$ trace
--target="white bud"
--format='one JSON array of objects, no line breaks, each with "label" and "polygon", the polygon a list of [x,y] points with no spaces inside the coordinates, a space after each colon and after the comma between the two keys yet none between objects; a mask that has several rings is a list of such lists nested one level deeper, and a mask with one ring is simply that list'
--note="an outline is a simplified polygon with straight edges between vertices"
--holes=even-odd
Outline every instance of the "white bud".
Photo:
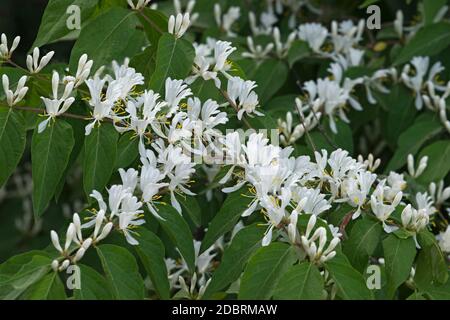
[{"label": "white bud", "polygon": [[51,240],[53,244],[53,245],[56,249],[58,251],[61,253],[63,252],[62,248],[59,242],[59,238],[57,233],[53,230],[52,229],[50,233],[51,237]]}]

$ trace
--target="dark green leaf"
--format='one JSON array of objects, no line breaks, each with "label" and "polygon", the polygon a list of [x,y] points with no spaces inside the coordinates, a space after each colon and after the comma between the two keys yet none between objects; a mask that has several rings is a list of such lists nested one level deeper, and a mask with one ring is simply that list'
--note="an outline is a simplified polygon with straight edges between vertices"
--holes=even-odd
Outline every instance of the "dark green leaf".
[{"label": "dark green leaf", "polygon": [[66,300],[65,288],[57,272],[51,272],[45,276],[37,282],[28,288],[21,297],[21,299],[30,300]]},{"label": "dark green leaf", "polygon": [[318,300],[323,299],[324,282],[323,278],[318,269],[315,265],[309,262],[303,262],[303,263],[296,265],[290,267],[280,280],[274,294],[274,299],[304,300]]},{"label": "dark green leaf", "polygon": [[392,298],[396,290],[401,284],[407,280],[410,274],[412,265],[416,254],[416,247],[413,238],[401,239],[394,235],[391,235],[384,240],[383,241],[383,247],[385,263],[385,267],[387,278],[387,297]]},{"label": "dark green leaf", "polygon": [[446,22],[439,22],[439,23],[428,25],[419,30],[403,49],[400,52],[394,61],[394,65],[398,65],[406,62],[417,56],[432,56],[439,53],[450,45],[450,24]]},{"label": "dark green leaf", "polygon": [[93,128],[91,134],[85,137],[84,148],[83,171],[83,177],[84,189],[87,196],[94,190],[97,190],[101,192],[108,182],[113,170],[115,164],[117,144],[118,133],[111,124],[104,123]]},{"label": "dark green leaf", "polygon": [[246,267],[241,280],[240,290],[238,296],[239,299],[270,299],[281,278],[292,264],[296,261],[296,256],[294,248],[286,243],[274,242],[268,246],[258,249],[254,255],[250,259]]},{"label": "dark green leaf", "polygon": [[221,236],[227,232],[232,230],[235,225],[239,219],[241,215],[249,205],[251,201],[251,198],[243,195],[244,192],[242,188],[228,195],[222,206],[219,211],[213,219],[210,224],[207,231],[202,243],[201,247],[200,252],[202,252],[210,247]]},{"label": "dark green leaf", "polygon": [[115,245],[105,244],[97,247],[97,252],[99,256],[111,290],[114,297],[121,300],[136,299],[140,300],[144,298],[144,282],[138,271],[138,266],[134,257],[127,249]]},{"label": "dark green leaf", "polygon": [[205,293],[204,297],[207,297],[212,294],[225,288],[230,284],[238,279],[242,272],[250,257],[257,249],[261,247],[261,242],[264,235],[265,228],[261,227],[256,224],[254,224],[244,228],[237,233],[232,240],[231,244],[226,248],[221,262],[217,270],[213,274],[212,279]]},{"label": "dark green leaf", "polygon": [[0,107],[0,161],[1,165],[0,176],[0,187],[4,184],[11,174],[16,168],[23,154],[26,142],[26,132],[24,119],[21,114],[9,108]]},{"label": "dark green leaf", "polygon": [[150,231],[144,228],[140,228],[138,231],[139,237],[139,245],[135,246],[135,248],[157,292],[161,299],[170,299],[170,290],[167,271],[165,263],[165,250],[164,245],[156,235]]},{"label": "dark green leaf", "polygon": [[75,299],[80,300],[108,300],[112,299],[111,294],[108,289],[108,283],[104,276],[99,273],[91,267],[81,264],[76,265],[80,268],[80,288],[74,290],[74,295]]},{"label": "dark green leaf", "polygon": [[71,152],[75,142],[72,128],[68,123],[60,119],[53,121],[51,119],[46,129],[42,132],[38,134],[38,127],[34,130],[31,147],[32,165],[33,193],[33,207],[35,215],[38,217],[42,215],[54,195],[68,163]]},{"label": "dark green leaf", "polygon": [[365,269],[368,263],[369,256],[373,254],[380,240],[380,237],[382,233],[382,227],[380,222],[364,218],[357,221],[351,230],[349,238],[343,245],[343,250],[351,263],[358,271],[363,272]]},{"label": "dark green leaf", "polygon": [[193,237],[191,233],[190,229],[188,225],[181,215],[172,207],[168,205],[162,205],[158,207],[158,213],[164,220],[158,220],[162,227],[165,232],[169,235],[170,239],[173,243],[179,250],[181,254],[185,260],[190,270],[194,272],[195,266],[195,253],[193,243]]},{"label": "dark green leaf", "polygon": [[450,170],[450,140],[441,140],[433,143],[424,148],[420,153],[418,159],[420,159],[424,156],[428,156],[428,163],[427,167],[420,177],[418,178],[419,182],[427,185],[431,182],[437,182],[445,178]]},{"label": "dark green leaf", "polygon": [[193,61],[195,56],[194,49],[191,43],[184,39],[176,39],[172,34],[165,33],[159,40],[156,58],[156,66],[155,71],[150,80],[149,87],[162,94],[164,93],[165,83],[166,79],[170,77],[173,79],[183,79],[188,75],[192,68]]},{"label": "dark green leaf", "polygon": [[337,295],[346,300],[365,300],[373,298],[372,293],[367,287],[366,282],[362,275],[357,270],[353,268],[344,254],[338,253],[334,258],[326,262],[325,266],[333,279],[338,289]]}]

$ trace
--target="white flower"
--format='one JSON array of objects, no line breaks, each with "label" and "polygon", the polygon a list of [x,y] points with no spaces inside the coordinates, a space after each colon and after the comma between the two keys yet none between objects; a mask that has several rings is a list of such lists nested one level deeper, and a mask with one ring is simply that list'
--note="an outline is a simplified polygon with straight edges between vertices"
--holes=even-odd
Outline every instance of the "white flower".
[{"label": "white flower", "polygon": [[55,51],[51,51],[44,56],[42,58],[40,62],[39,61],[40,52],[38,47],[35,47],[32,55],[27,55],[27,59],[26,61],[27,67],[31,74],[32,73],[37,73],[41,71],[49,62],[53,56]]},{"label": "white flower", "polygon": [[173,15],[170,16],[168,24],[168,32],[171,34],[175,35],[176,38],[181,38],[187,30],[189,28],[190,22],[190,17],[189,13],[181,14],[180,12],[176,17]]},{"label": "white flower", "polygon": [[394,211],[400,202],[402,198],[403,194],[402,192],[398,192],[395,197],[391,204],[385,204],[384,193],[384,189],[385,179],[379,182],[377,187],[371,196],[370,202],[372,211],[379,220],[383,223],[383,227],[386,233],[390,233],[395,229],[392,227],[387,225],[386,221]]},{"label": "white flower", "polygon": [[74,82],[74,88],[76,88],[85,82],[85,81],[89,76],[93,64],[93,60],[88,60],[88,58],[87,54],[83,54],[80,58],[78,64],[77,70],[75,76],[76,77],[70,76],[68,76],[64,77],[64,81],[67,82]]},{"label": "white flower", "polygon": [[2,78],[2,82],[4,90],[6,97],[7,104],[11,107],[19,103],[25,96],[28,91],[28,87],[25,86],[27,80],[27,76],[22,76],[19,80],[17,84],[16,90],[13,92],[9,87],[9,79],[7,75],[3,74]]},{"label": "white flower", "polygon": [[134,212],[122,212],[119,216],[119,229],[122,230],[125,236],[128,243],[132,245],[138,245],[139,243],[132,235],[133,233],[137,233],[136,232],[132,230],[137,226],[141,225],[145,223],[145,220],[141,219],[139,215]]},{"label": "white flower", "polygon": [[273,49],[274,48],[274,44],[273,43],[269,43],[264,47],[261,45],[256,45],[255,47],[254,41],[252,37],[248,36],[247,39],[247,46],[249,50],[249,52],[244,52],[242,53],[242,57],[246,58],[250,58],[258,60],[267,58],[270,53]]},{"label": "white flower", "polygon": [[172,80],[171,78],[167,78],[165,82],[165,100],[169,109],[168,114],[167,112],[167,117],[169,117],[177,111],[179,107],[180,101],[192,95],[191,89],[181,80]]},{"label": "white flower", "polygon": [[295,40],[296,34],[295,32],[290,33],[287,38],[286,42],[283,44],[281,41],[281,36],[278,27],[274,27],[273,30],[273,35],[275,46],[275,51],[278,57],[282,59],[286,57],[290,48],[291,48],[292,44]]},{"label": "white flower", "polygon": [[122,182],[123,188],[131,193],[133,193],[134,192],[138,182],[138,171],[133,168],[130,168],[125,171],[123,168],[119,168],[119,172]]},{"label": "white flower", "polygon": [[337,254],[334,250],[341,240],[337,237],[333,237],[326,248],[327,240],[327,230],[323,227],[318,227],[313,234],[312,231],[316,224],[317,219],[315,215],[312,215],[309,220],[306,231],[304,236],[301,236],[301,243],[310,261],[313,263],[321,264],[333,258]]},{"label": "white flower", "polygon": [[64,91],[61,97],[58,97],[59,81],[59,75],[57,72],[53,72],[52,83],[53,99],[41,97],[45,105],[46,111],[48,118],[40,123],[38,127],[38,133],[43,132],[46,128],[50,120],[55,118],[68,110],[75,100],[75,97],[69,97],[73,89],[74,83],[70,82],[66,84]]},{"label": "white flower", "polygon": [[433,202],[437,205],[441,205],[447,200],[450,198],[450,187],[446,187],[444,190],[444,182],[442,179],[437,186],[434,182],[430,183],[429,188],[429,193],[431,197]]},{"label": "white flower", "polygon": [[447,226],[445,232],[441,232],[438,237],[439,243],[439,245],[443,252],[450,253],[450,226]]},{"label": "white flower", "polygon": [[427,166],[428,160],[428,156],[425,156],[420,159],[419,164],[416,171],[414,164],[414,159],[412,154],[408,154],[407,158],[407,162],[408,172],[411,177],[416,178],[420,176],[423,173]]},{"label": "white flower", "polygon": [[244,113],[250,115],[252,114],[263,115],[259,112],[255,110],[259,105],[258,95],[252,90],[257,86],[255,82],[249,80],[245,81],[239,77],[233,77],[228,80],[227,93],[229,98],[234,104],[238,110],[237,116],[240,121]]},{"label": "white flower", "polygon": [[217,2],[214,6],[214,15],[217,25],[225,32],[228,37],[235,37],[236,35],[235,33],[231,31],[231,28],[234,23],[234,22],[238,20],[240,16],[240,8],[235,6],[231,6],[226,13],[222,15],[222,11],[220,6]]},{"label": "white flower", "polygon": [[1,40],[0,47],[0,57],[5,60],[9,60],[10,59],[12,54],[19,44],[21,38],[18,36],[15,37],[12,44],[10,48],[8,48],[8,43],[6,35],[2,32],[0,39]]},{"label": "white flower", "polygon": [[133,0],[127,0],[129,6],[134,10],[140,10],[148,5],[148,3],[152,0],[137,0],[137,2],[138,3],[134,4]]},{"label": "white flower", "polygon": [[426,209],[421,209],[417,210],[409,204],[403,209],[401,215],[401,219],[403,227],[408,230],[417,233],[419,232],[427,226],[429,222],[429,216]]},{"label": "white flower", "polygon": [[324,43],[328,35],[328,30],[320,24],[316,23],[307,23],[299,26],[298,35],[301,40],[306,41],[313,51],[319,53],[321,52],[320,48]]}]

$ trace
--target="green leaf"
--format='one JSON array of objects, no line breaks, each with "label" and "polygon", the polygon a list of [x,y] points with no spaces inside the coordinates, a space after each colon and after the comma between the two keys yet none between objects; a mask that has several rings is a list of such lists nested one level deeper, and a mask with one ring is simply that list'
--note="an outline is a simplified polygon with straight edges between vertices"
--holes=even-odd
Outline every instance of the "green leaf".
[{"label": "green leaf", "polygon": [[160,11],[154,10],[147,8],[145,8],[136,13],[143,27],[148,40],[152,46],[156,47],[160,38],[163,33],[167,31],[168,20],[166,16]]},{"label": "green leaf", "polygon": [[394,295],[396,290],[401,284],[407,280],[410,274],[412,265],[416,254],[416,247],[413,238],[401,239],[394,235],[389,235],[383,242],[383,247],[385,262],[385,267],[387,278],[387,295],[390,299]]},{"label": "green leaf", "polygon": [[422,158],[424,156],[428,156],[428,164],[426,169],[418,179],[418,181],[422,183],[427,185],[431,182],[437,182],[445,178],[450,170],[450,140],[441,140],[433,143],[424,148],[420,153],[418,159]]},{"label": "green leaf", "polygon": [[425,292],[431,299],[436,300],[450,300],[450,281],[448,281],[444,284],[434,284],[430,286],[428,286]]},{"label": "green leaf", "polygon": [[40,280],[50,270],[51,260],[44,251],[30,251],[25,253],[18,255],[12,257],[2,264],[0,266],[0,299],[15,299],[30,286]]},{"label": "green leaf", "polygon": [[413,102],[414,98],[409,89],[401,85],[397,85],[392,88],[390,93],[387,98],[388,110],[386,125],[384,132],[386,139],[391,145],[395,146],[397,139],[401,133],[413,123],[417,110],[414,106]]},{"label": "green leaf", "polygon": [[[322,126],[324,130],[322,131],[315,130],[309,134],[310,137],[313,142],[316,149],[317,150],[325,149],[331,152],[335,150],[335,146],[346,150],[351,154],[353,153],[353,138],[352,131],[349,125],[339,119],[335,119],[337,129],[338,133],[333,133],[329,127],[328,120],[324,121]],[[309,147],[313,150],[310,140],[306,137],[305,138],[307,143]]]},{"label": "green leaf", "polygon": [[366,282],[362,275],[355,269],[351,265],[345,255],[341,253],[337,253],[335,257],[325,263],[325,267],[328,271],[333,279],[338,289],[337,295],[343,299],[350,300],[367,300],[373,298],[372,293],[367,287]]},{"label": "green leaf", "polygon": [[363,218],[356,222],[352,229],[348,240],[344,242],[343,250],[351,263],[358,271],[363,272],[367,266],[370,254],[371,256],[376,248],[380,240],[380,237],[382,233],[382,227],[379,221],[369,220],[371,219]]},{"label": "green leaf", "polygon": [[447,0],[423,0],[424,20],[426,25],[432,24],[434,19],[441,8],[442,9],[446,4]]},{"label": "green leaf", "polygon": [[145,50],[138,54],[133,57],[130,62],[130,66],[136,69],[136,73],[137,72],[141,73],[144,77],[144,86],[147,87],[149,80],[151,76],[154,72],[156,65],[156,47],[151,46],[144,49]]},{"label": "green leaf", "polygon": [[193,237],[191,233],[190,229],[187,223],[179,213],[172,207],[168,205],[162,205],[158,207],[158,213],[163,220],[159,219],[158,220],[162,227],[165,232],[169,235],[170,239],[173,243],[179,250],[181,254],[185,260],[192,273],[195,269],[195,252],[193,244]]},{"label": "green leaf", "polygon": [[258,66],[256,71],[251,79],[255,81],[258,86],[255,88],[255,92],[258,94],[260,103],[263,104],[269,100],[283,85],[286,81],[289,70],[285,62],[281,60],[269,59],[263,62]]},{"label": "green leaf", "polygon": [[53,196],[65,171],[73,147],[75,142],[72,128],[68,123],[61,119],[57,119],[52,123],[53,120],[50,121],[46,129],[42,132],[38,134],[38,127],[34,129],[31,147],[32,167],[33,191],[33,207],[36,218],[41,216],[44,212]]},{"label": "green leaf", "polygon": [[155,71],[150,80],[149,87],[161,94],[164,94],[165,82],[168,77],[175,79],[185,79],[192,69],[193,62],[195,55],[194,49],[191,43],[184,39],[176,39],[172,34],[164,33],[159,40],[156,58],[156,66]]},{"label": "green leaf", "polygon": [[138,147],[139,139],[132,134],[134,133],[128,132],[122,135],[121,135],[118,141],[117,146],[117,155],[115,164],[115,168],[127,168],[135,161],[139,154]]},{"label": "green leaf", "polygon": [[209,225],[208,229],[204,238],[202,242],[200,252],[204,251],[214,244],[215,241],[221,236],[227,232],[232,230],[234,226],[235,226],[241,215],[249,205],[252,199],[249,197],[243,195],[244,192],[242,188],[228,195],[222,206],[219,211],[214,217]]},{"label": "green leaf", "polygon": [[57,272],[51,272],[45,276],[40,280],[28,288],[21,297],[21,299],[30,300],[66,300],[65,288]]},{"label": "green leaf", "polygon": [[128,56],[132,56],[141,49],[136,47],[136,40],[135,33],[137,32],[136,27],[138,21],[133,11],[118,7],[114,7],[98,16],[82,29],[78,38],[72,50],[69,64],[72,74],[76,71],[79,59],[81,55],[86,53],[94,62],[91,70],[97,70],[100,66],[109,64],[114,60],[120,61]]},{"label": "green leaf", "polygon": [[291,67],[292,68],[294,64],[304,58],[309,56],[311,54],[311,50],[308,45],[305,41],[297,40],[293,42],[291,47],[288,52],[288,59],[289,67]]},{"label": "green leaf", "polygon": [[424,143],[431,138],[441,132],[443,128],[437,119],[433,116],[427,113],[418,117],[412,125],[401,134],[398,140],[398,148],[396,148],[395,152],[388,165],[385,172],[387,173],[391,171],[399,169],[401,167],[406,163],[408,154],[416,154]]},{"label": "green leaf", "polygon": [[32,47],[40,47],[46,44],[54,42],[70,34],[73,30],[69,29],[67,25],[70,19],[75,14],[71,11],[67,12],[70,6],[74,5],[78,7],[80,15],[80,22],[83,23],[92,15],[99,0],[50,0],[47,5],[41,20],[41,22],[38,33]]},{"label": "green leaf", "polygon": [[1,165],[0,176],[0,187],[4,184],[11,174],[16,168],[21,158],[25,148],[26,140],[26,135],[25,122],[21,114],[9,108],[0,107],[0,161]]},{"label": "green leaf", "polygon": [[83,173],[83,177],[84,189],[87,196],[94,190],[97,190],[101,192],[108,182],[112,173],[115,164],[117,144],[118,133],[111,124],[104,123],[93,128],[91,134],[85,137],[84,146]]},{"label": "green leaf", "polygon": [[225,249],[222,260],[219,266],[212,276],[212,279],[204,295],[205,298],[216,292],[226,288],[230,284],[237,280],[240,276],[244,267],[247,263],[249,258],[255,251],[261,247],[261,242],[264,235],[265,228],[261,227],[256,224],[254,224],[241,229],[234,237],[230,245]]},{"label": "green leaf", "polygon": [[106,244],[96,247],[99,256],[111,290],[113,295],[117,299],[131,300],[144,299],[144,282],[138,270],[138,266],[134,257],[127,249],[115,245]]},{"label": "green leaf", "polygon": [[111,293],[108,289],[108,283],[105,277],[97,272],[96,270],[88,266],[81,264],[76,265],[80,268],[80,288],[74,290],[74,295],[75,299],[80,300],[108,300],[112,299]]},{"label": "green leaf", "polygon": [[188,216],[198,228],[201,224],[201,209],[197,200],[195,196],[184,195],[177,198],[182,207],[182,211],[183,213],[187,213]]},{"label": "green leaf", "polygon": [[309,262],[303,262],[303,263],[296,265],[290,267],[280,280],[274,294],[274,299],[301,300],[319,300],[323,299],[324,282],[323,278],[318,269],[315,265]]},{"label": "green leaf", "polygon": [[431,288],[433,285],[437,286],[444,284],[448,281],[448,277],[446,260],[433,234],[427,230],[423,230],[418,235],[417,239],[422,248],[419,253],[416,263],[416,271],[414,279],[415,282],[421,290],[425,291]]},{"label": "green leaf", "polygon": [[156,291],[161,299],[170,299],[170,288],[168,278],[168,274],[165,263],[165,250],[164,245],[156,235],[150,231],[144,228],[139,228],[138,232],[139,236],[139,245],[135,246],[135,248],[151,280]]},{"label": "green leaf", "polygon": [[270,299],[281,278],[292,264],[297,260],[294,248],[286,243],[274,242],[268,246],[258,249],[254,255],[250,259],[246,267],[241,280],[240,290],[238,295],[238,299]]},{"label": "green leaf", "polygon": [[394,65],[398,65],[406,62],[417,56],[432,56],[439,53],[450,45],[450,24],[446,22],[440,22],[434,24],[428,25],[419,30],[408,43],[400,52],[394,61]]}]

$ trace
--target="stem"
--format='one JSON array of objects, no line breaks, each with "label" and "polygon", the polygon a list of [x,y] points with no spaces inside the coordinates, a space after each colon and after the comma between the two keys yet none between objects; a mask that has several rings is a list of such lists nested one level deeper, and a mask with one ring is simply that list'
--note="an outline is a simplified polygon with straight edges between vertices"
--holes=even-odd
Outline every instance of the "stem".
[{"label": "stem", "polygon": [[[40,108],[36,108],[24,106],[15,106],[9,107],[11,106],[0,105],[0,107],[9,108],[25,111],[32,112],[40,114],[45,114],[45,110]],[[64,113],[57,116],[83,120],[87,120],[90,119],[85,116],[74,114],[68,113]]]}]

